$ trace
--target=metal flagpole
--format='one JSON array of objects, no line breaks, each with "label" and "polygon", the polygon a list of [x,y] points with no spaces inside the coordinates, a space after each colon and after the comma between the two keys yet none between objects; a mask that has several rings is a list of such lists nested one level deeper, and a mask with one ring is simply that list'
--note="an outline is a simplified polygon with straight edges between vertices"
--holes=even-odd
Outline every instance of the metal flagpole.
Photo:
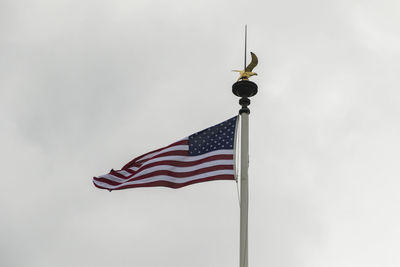
[{"label": "metal flagpole", "polygon": [[[239,110],[241,125],[240,140],[240,255],[239,259],[240,261],[240,267],[248,267],[248,195],[248,176],[249,154],[249,126],[248,128],[250,111],[249,109],[250,101],[249,97],[253,96],[258,92],[258,87],[255,83],[248,80],[252,75],[258,75],[251,70],[258,64],[258,60],[255,54],[251,53],[252,57],[252,61],[243,71],[239,71],[240,75],[239,79],[232,87],[232,91],[236,96],[240,97],[239,104],[243,107]],[[247,41],[247,26],[246,24],[245,35],[245,48]]]},{"label": "metal flagpole", "polygon": [[241,139],[240,172],[240,267],[248,267],[248,165],[249,161],[248,156],[248,120],[249,114],[244,111],[241,115]]},{"label": "metal flagpole", "polygon": [[239,111],[241,121],[240,162],[240,267],[248,267],[248,169],[249,159],[248,155],[249,131],[248,125],[249,121],[249,115],[250,111],[247,105],[250,105],[250,101],[249,97],[253,96],[257,93],[258,89],[257,85],[253,82],[244,79],[237,82],[231,87],[234,94],[240,97],[239,103],[242,107]]}]

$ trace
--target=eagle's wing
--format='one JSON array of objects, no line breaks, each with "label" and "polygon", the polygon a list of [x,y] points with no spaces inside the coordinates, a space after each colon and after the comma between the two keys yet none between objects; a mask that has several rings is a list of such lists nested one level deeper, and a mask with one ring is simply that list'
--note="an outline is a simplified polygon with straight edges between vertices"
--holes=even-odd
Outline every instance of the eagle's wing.
[{"label": "eagle's wing", "polygon": [[253,67],[256,67],[258,63],[258,59],[256,55],[252,52],[250,52],[251,54],[252,59],[250,63],[245,69],[246,72],[253,72],[251,71],[255,68]]}]

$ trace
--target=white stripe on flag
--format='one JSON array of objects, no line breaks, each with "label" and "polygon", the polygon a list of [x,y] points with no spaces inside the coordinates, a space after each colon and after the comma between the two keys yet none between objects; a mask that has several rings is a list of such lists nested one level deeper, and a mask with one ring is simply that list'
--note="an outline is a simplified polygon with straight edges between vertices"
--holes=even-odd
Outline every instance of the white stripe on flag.
[{"label": "white stripe on flag", "polygon": [[156,176],[153,177],[140,180],[123,183],[119,185],[113,186],[106,183],[101,182],[94,180],[94,183],[99,186],[103,187],[110,190],[114,190],[128,185],[142,184],[154,182],[159,181],[166,181],[178,184],[184,183],[205,178],[212,176],[223,175],[234,175],[234,170],[217,170],[219,171],[214,171],[201,174],[185,178],[177,178],[169,176],[164,175]]},{"label": "white stripe on flag", "polygon": [[[228,149],[226,150],[218,150],[209,152],[201,155],[195,156],[167,156],[151,159],[142,164],[141,167],[145,166],[151,163],[167,160],[171,160],[185,162],[191,162],[203,159],[209,157],[219,155],[233,155],[234,151],[232,149]],[[132,167],[128,169],[130,169],[135,171],[140,169],[136,167]]]},{"label": "white stripe on flag", "polygon": [[[233,163],[233,159],[231,160],[218,160],[207,162],[193,166],[187,167],[180,167],[168,165],[158,165],[144,170],[137,173],[128,179],[131,179],[137,177],[157,171],[163,170],[175,172],[177,173],[181,173],[194,171],[205,168],[210,167],[221,165],[232,165]],[[114,182],[123,183],[130,181],[124,178],[120,178],[111,174],[107,174],[99,176],[99,178],[104,178]]]}]

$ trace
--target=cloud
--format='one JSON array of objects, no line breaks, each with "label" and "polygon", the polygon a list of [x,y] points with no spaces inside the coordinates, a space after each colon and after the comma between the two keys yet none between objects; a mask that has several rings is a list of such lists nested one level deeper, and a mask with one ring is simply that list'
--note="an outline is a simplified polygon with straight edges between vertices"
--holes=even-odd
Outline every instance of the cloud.
[{"label": "cloud", "polygon": [[397,265],[398,218],[396,211],[398,178],[397,157],[399,148],[398,99],[398,21],[396,3],[361,5],[355,1],[249,2],[245,7],[241,2],[121,1],[106,3],[91,1],[60,1],[2,2],[0,10],[0,47],[2,58],[0,65],[0,140],[3,181],[0,197],[0,264],[6,266],[161,266],[228,266],[238,263],[238,208],[235,184],[222,181],[174,190],[162,188],[140,189],[109,193],[95,189],[91,183],[91,177],[121,166],[133,157],[169,143],[228,118],[238,111],[237,98],[231,94],[231,85],[237,78],[231,69],[241,68],[243,53],[243,24],[249,24],[249,48],[258,55],[260,63],[257,67],[259,94],[252,99],[250,121],[250,265],[297,266],[356,266]]}]

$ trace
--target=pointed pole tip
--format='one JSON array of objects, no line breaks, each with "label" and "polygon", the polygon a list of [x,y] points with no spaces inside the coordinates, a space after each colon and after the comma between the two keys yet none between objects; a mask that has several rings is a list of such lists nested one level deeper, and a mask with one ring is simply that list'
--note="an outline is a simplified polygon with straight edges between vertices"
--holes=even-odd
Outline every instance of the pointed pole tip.
[{"label": "pointed pole tip", "polygon": [[244,54],[244,70],[246,69],[247,59],[247,24],[245,24],[245,47],[244,51],[245,49]]}]

